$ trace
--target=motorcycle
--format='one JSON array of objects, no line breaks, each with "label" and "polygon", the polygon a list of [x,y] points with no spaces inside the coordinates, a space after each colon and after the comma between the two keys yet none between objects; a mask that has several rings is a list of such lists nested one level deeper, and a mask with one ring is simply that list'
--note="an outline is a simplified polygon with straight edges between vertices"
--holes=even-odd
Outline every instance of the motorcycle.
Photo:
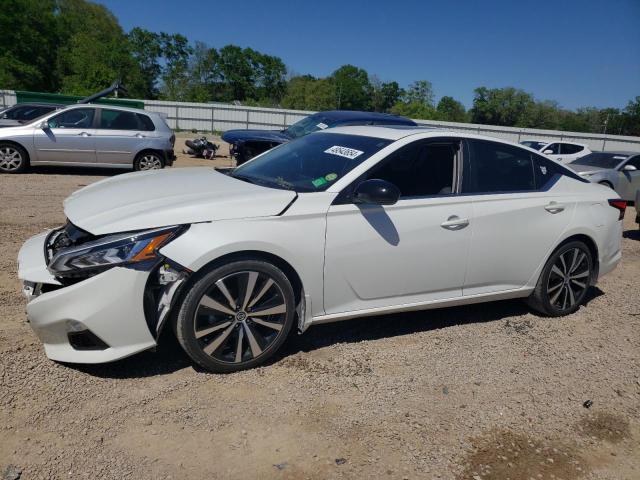
[{"label": "motorcycle", "polygon": [[215,143],[209,141],[204,135],[203,137],[190,140],[186,140],[185,143],[188,148],[187,150],[183,150],[183,153],[196,156],[200,158],[211,159],[215,157],[215,152],[219,149],[219,145],[213,144]]}]

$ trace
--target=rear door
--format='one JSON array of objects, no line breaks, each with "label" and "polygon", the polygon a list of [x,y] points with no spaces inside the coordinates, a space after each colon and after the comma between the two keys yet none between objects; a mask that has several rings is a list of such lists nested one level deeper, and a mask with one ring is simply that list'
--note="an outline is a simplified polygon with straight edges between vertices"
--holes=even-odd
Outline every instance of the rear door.
[{"label": "rear door", "polygon": [[36,151],[37,161],[63,163],[92,164],[96,163],[94,120],[96,109],[92,107],[66,109],[58,114],[51,117],[47,120],[47,128],[42,129],[37,127],[34,130],[34,146]]},{"label": "rear door", "polygon": [[140,150],[146,138],[151,132],[143,129],[147,128],[140,120],[135,112],[104,108],[101,108],[99,120],[96,131],[96,150],[98,162],[104,164],[129,166],[133,164],[134,157]]},{"label": "rear door", "polygon": [[463,292],[465,296],[518,289],[526,284],[570,222],[576,202],[556,186],[560,177],[561,167],[543,157],[514,146],[485,140],[468,140],[470,154],[464,166],[462,192],[473,199],[473,231],[466,277]]}]

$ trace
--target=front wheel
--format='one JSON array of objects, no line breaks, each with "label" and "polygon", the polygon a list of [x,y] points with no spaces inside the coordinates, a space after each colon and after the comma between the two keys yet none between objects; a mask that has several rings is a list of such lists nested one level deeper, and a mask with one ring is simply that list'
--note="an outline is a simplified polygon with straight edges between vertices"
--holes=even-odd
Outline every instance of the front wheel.
[{"label": "front wheel", "polygon": [[164,168],[164,162],[160,155],[156,153],[150,152],[144,152],[139,154],[134,161],[133,167],[135,171],[144,171],[149,170],[160,169]]},{"label": "front wheel", "polygon": [[544,315],[555,317],[567,315],[576,311],[586,296],[593,273],[593,259],[589,249],[582,241],[572,241],[560,247],[551,255],[544,268],[534,291],[527,300],[530,307]]},{"label": "front wheel", "polygon": [[25,150],[21,147],[12,143],[0,143],[0,172],[5,173],[22,173],[27,170],[29,165],[28,156]]},{"label": "front wheel", "polygon": [[241,260],[214,269],[195,282],[186,295],[177,316],[176,335],[180,344],[188,355],[198,364],[208,370],[221,373],[243,370],[262,364],[277,351],[284,342],[294,322],[295,306],[293,287],[283,272],[272,264],[258,260]]}]

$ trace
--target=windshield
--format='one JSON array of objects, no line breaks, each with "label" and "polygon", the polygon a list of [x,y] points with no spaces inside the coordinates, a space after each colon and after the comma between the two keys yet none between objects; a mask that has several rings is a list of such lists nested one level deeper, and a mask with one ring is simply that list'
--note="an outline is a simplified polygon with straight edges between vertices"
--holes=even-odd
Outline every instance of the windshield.
[{"label": "windshield", "polygon": [[284,132],[292,138],[298,138],[307,135],[316,131],[325,129],[330,126],[330,120],[321,114],[313,114],[299,121],[285,129]]},{"label": "windshield", "polygon": [[521,144],[530,148],[537,150],[539,150],[547,144],[548,143],[536,141],[522,141]]},{"label": "windshield", "polygon": [[298,192],[308,192],[323,191],[354,168],[392,142],[391,140],[362,136],[333,134],[313,134],[279,146],[263,154],[259,157],[235,169],[231,176],[249,182],[274,188],[294,190]]},{"label": "windshield", "polygon": [[621,155],[610,153],[592,153],[572,162],[572,164],[590,166],[608,169],[612,169],[628,158],[626,155]]},{"label": "windshield", "polygon": [[42,116],[54,110],[56,107],[40,106],[21,106],[9,109],[2,113],[2,118],[7,119],[22,121],[22,122],[33,120]]}]

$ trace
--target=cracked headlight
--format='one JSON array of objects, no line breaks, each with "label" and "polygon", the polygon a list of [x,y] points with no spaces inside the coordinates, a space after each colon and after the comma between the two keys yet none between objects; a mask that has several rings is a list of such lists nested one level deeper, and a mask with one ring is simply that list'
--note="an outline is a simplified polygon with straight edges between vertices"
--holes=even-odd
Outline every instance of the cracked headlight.
[{"label": "cracked headlight", "polygon": [[143,262],[152,262],[159,258],[158,250],[186,230],[185,226],[174,226],[150,230],[110,235],[101,238],[78,246],[58,251],[52,259],[48,266],[48,270],[55,276],[70,276],[97,273],[113,266],[139,264]]}]

